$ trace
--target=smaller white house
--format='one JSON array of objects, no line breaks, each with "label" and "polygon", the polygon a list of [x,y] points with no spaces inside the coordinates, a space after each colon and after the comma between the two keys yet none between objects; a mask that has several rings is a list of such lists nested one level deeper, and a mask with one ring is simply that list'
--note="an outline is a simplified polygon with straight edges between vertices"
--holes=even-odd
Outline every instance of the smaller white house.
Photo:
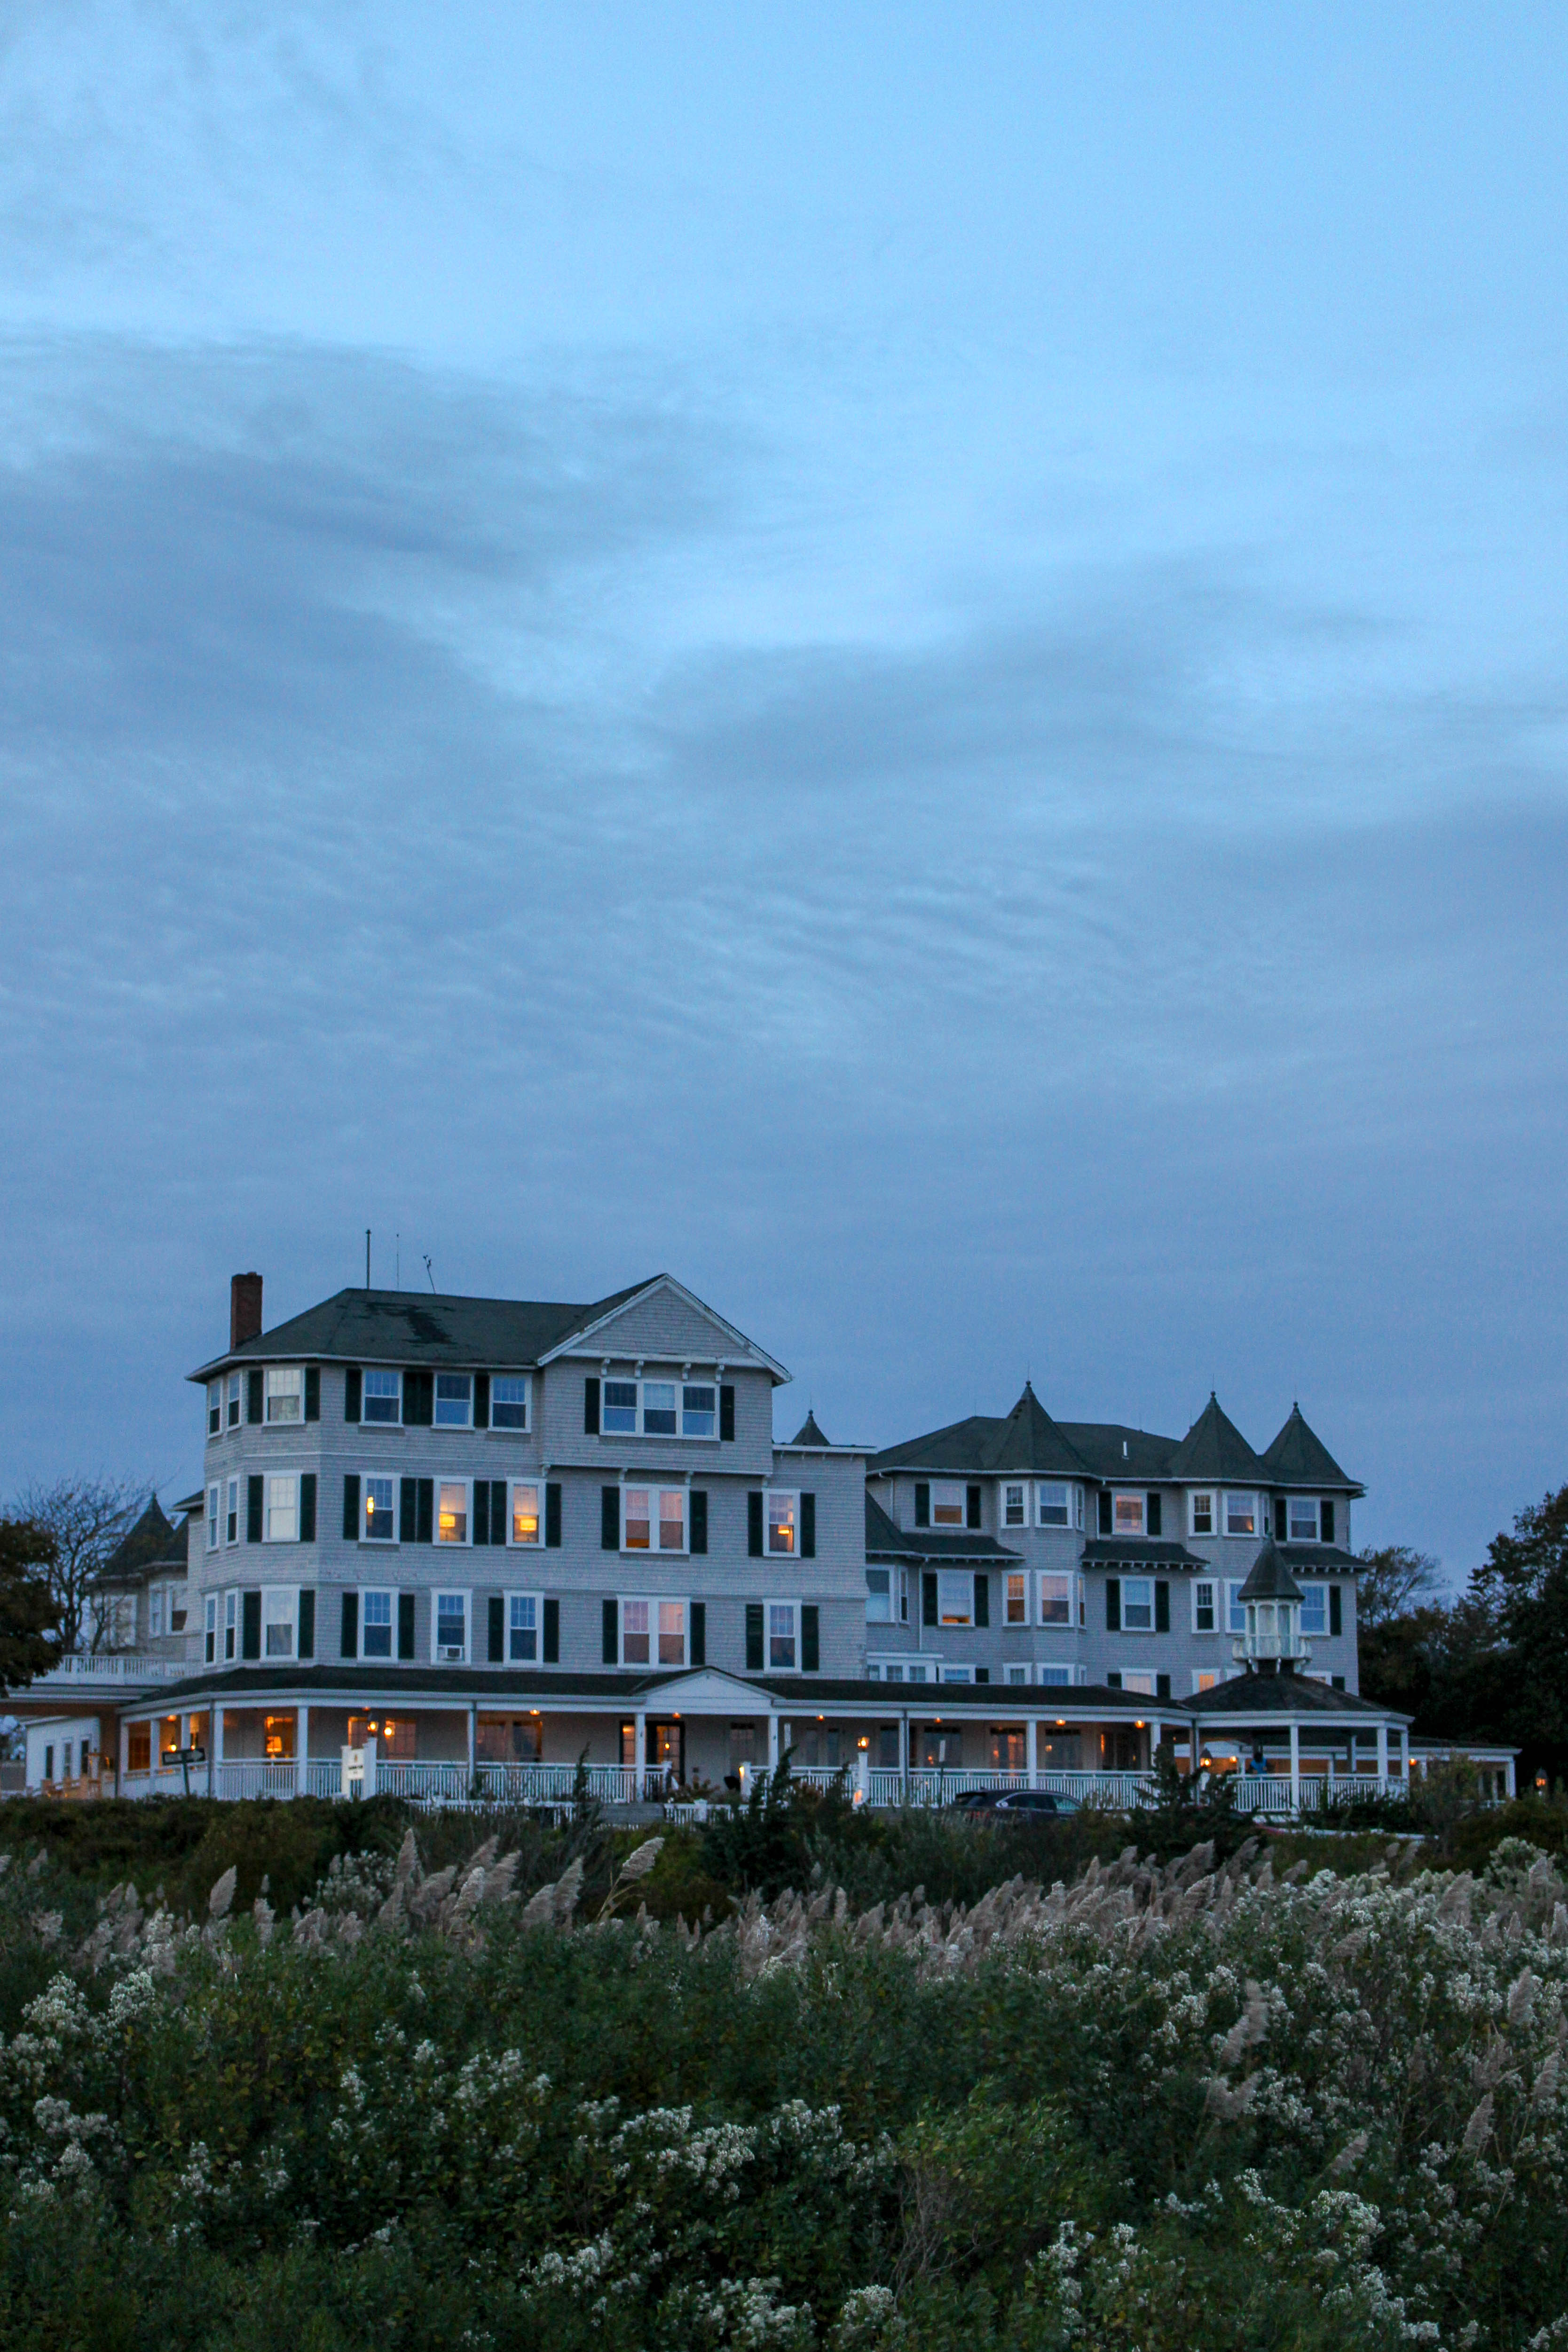
[{"label": "smaller white house", "polygon": [[103,1765],[100,1724],[98,1716],[56,1716],[36,1719],[26,1724],[26,1788],[27,1794],[63,1793],[96,1794]]}]

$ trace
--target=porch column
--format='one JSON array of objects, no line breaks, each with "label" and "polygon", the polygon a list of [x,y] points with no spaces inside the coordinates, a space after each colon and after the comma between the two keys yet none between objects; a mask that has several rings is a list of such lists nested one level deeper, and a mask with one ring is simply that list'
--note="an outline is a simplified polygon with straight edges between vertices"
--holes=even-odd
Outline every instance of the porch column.
[{"label": "porch column", "polygon": [[1401,1724],[1396,1729],[1396,1738],[1400,1777],[1404,1786],[1408,1790],[1409,1782],[1408,1727]]},{"label": "porch column", "polygon": [[469,1785],[472,1790],[476,1766],[476,1701],[471,1701],[468,1711],[466,1727],[467,1743],[467,1760]]},{"label": "porch column", "polygon": [[118,1774],[119,1792],[123,1792],[125,1780],[128,1770],[129,1738],[129,1726],[122,1715],[119,1722],[118,1739],[119,1769]]},{"label": "porch column", "polygon": [[633,1803],[641,1801],[644,1790],[646,1766],[646,1709],[640,1707],[635,1711],[634,1719],[633,1760],[634,1779],[632,1795]]},{"label": "porch column", "polygon": [[222,1762],[223,1711],[220,1696],[212,1706],[212,1735],[209,1746],[209,1762],[210,1793],[217,1795],[217,1773]]},{"label": "porch column", "polygon": [[1149,1750],[1148,1769],[1153,1772],[1163,1731],[1163,1725],[1158,1719],[1151,1717],[1149,1721]]},{"label": "porch column", "polygon": [[900,1801],[901,1804],[907,1802],[908,1793],[909,1758],[908,1717],[906,1712],[900,1715],[898,1729],[899,1746]]},{"label": "porch column", "polygon": [[308,1794],[308,1776],[309,1709],[308,1702],[299,1702],[297,1706],[297,1770],[296,1791],[300,1796]]},{"label": "porch column", "polygon": [[779,1759],[779,1719],[776,1712],[770,1709],[768,1718],[768,1768],[770,1774],[777,1769]]},{"label": "porch column", "polygon": [[1385,1785],[1388,1778],[1387,1722],[1380,1722],[1377,1727],[1376,1738],[1377,1775],[1380,1790]]},{"label": "porch column", "polygon": [[1293,1718],[1290,1727],[1290,1750],[1291,1792],[1292,1811],[1299,1812],[1301,1802],[1300,1738],[1300,1724]]},{"label": "porch column", "polygon": [[1029,1786],[1031,1790],[1038,1789],[1040,1784],[1039,1760],[1038,1754],[1040,1719],[1032,1717],[1029,1721],[1028,1729],[1029,1751],[1028,1757],[1029,1771]]}]

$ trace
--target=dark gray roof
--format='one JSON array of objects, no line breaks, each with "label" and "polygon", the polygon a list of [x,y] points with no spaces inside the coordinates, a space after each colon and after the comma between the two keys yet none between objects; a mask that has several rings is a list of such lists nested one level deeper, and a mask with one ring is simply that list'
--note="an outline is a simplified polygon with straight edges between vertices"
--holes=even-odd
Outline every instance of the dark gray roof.
[{"label": "dark gray roof", "polygon": [[993,1416],[971,1416],[964,1421],[883,1450],[872,1458],[872,1472],[913,1468],[942,1473],[980,1473],[987,1468],[991,1445],[1004,1423]]},{"label": "dark gray roof", "polygon": [[1299,1603],[1303,1597],[1272,1537],[1266,1535],[1239,1596],[1240,1601],[1281,1601]]},{"label": "dark gray roof", "polygon": [[1179,1542],[1127,1538],[1096,1538],[1086,1543],[1082,1559],[1085,1566],[1134,1568],[1137,1566],[1167,1567],[1216,1573],[1212,1563],[1187,1551]]},{"label": "dark gray roof", "polygon": [[1053,1421],[1027,1385],[1014,1410],[1005,1417],[977,1415],[881,1451],[870,1465],[873,1474],[899,1470],[993,1476],[1016,1472],[1044,1477],[1099,1479],[1108,1481],[1166,1477],[1175,1440],[1117,1424],[1083,1424]]},{"label": "dark gray roof", "polygon": [[1089,1466],[1038,1401],[1028,1381],[1011,1413],[998,1426],[988,1448],[984,1467],[1004,1475],[1017,1473],[1050,1478],[1073,1478],[1089,1475]]},{"label": "dark gray roof", "polygon": [[1278,1486],[1336,1490],[1359,1496],[1365,1489],[1345,1475],[1302,1417],[1298,1402],[1293,1403],[1291,1415],[1261,1459],[1269,1479]]},{"label": "dark gray roof", "polygon": [[994,1537],[981,1531],[961,1530],[902,1529],[867,1491],[865,1498],[865,1544],[866,1557],[935,1563],[965,1561],[1015,1564],[1021,1556],[999,1543]]},{"label": "dark gray roof", "polygon": [[589,1305],[507,1300],[358,1288],[347,1289],[215,1359],[189,1377],[203,1380],[222,1364],[242,1360],[318,1360],[464,1367],[533,1366],[552,1349],[651,1286],[643,1281]]},{"label": "dark gray roof", "polygon": [[142,1576],[157,1566],[186,1568],[186,1537],[184,1521],[176,1529],[162,1510],[154,1493],[141,1514],[107,1559],[99,1573],[104,1580],[118,1580]]},{"label": "dark gray roof", "polygon": [[1170,1475],[1184,1481],[1199,1479],[1234,1485],[1265,1482],[1266,1475],[1262,1461],[1219,1406],[1212,1391],[1208,1402],[1171,1457]]},{"label": "dark gray roof", "polygon": [[1107,1484],[1133,1484],[1164,1481],[1170,1476],[1170,1462],[1176,1442],[1171,1437],[1119,1424],[1062,1423],[1061,1428],[1094,1476]]},{"label": "dark gray roof", "polygon": [[1299,1673],[1295,1674],[1239,1674],[1186,1703],[1189,1712],[1206,1717],[1214,1713],[1256,1717],[1281,1714],[1355,1715],[1401,1722],[1409,1721],[1409,1717]]},{"label": "dark gray roof", "polygon": [[1355,1576],[1363,1564],[1355,1556],[1336,1546],[1319,1544],[1283,1545],[1276,1548],[1293,1576]]},{"label": "dark gray roof", "polygon": [[827,1447],[831,1443],[821,1431],[815,1418],[814,1411],[809,1410],[806,1420],[790,1443],[794,1447]]}]

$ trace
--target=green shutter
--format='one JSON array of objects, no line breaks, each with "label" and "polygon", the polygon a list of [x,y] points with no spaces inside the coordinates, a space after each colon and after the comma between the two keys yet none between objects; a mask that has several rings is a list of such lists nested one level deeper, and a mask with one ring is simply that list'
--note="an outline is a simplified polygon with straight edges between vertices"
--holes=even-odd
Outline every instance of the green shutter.
[{"label": "green shutter", "polygon": [[543,1601],[542,1662],[546,1664],[559,1663],[559,1600],[555,1597],[547,1597]]},{"label": "green shutter", "polygon": [[1102,1490],[1098,1496],[1098,1528],[1101,1537],[1110,1537],[1113,1532],[1113,1509],[1112,1497],[1109,1491]]},{"label": "green shutter", "polygon": [[694,1489],[689,1496],[689,1549],[692,1555],[706,1555],[708,1549],[708,1496],[706,1490]]},{"label": "green shutter", "polygon": [[320,1418],[320,1371],[319,1366],[306,1366],[304,1375],[304,1420],[308,1423],[319,1422]]},{"label": "green shutter", "polygon": [[1156,1673],[1156,1696],[1163,1700],[1167,1700],[1172,1696],[1171,1677],[1168,1673]]},{"label": "green shutter", "polygon": [[476,1429],[488,1429],[490,1423],[490,1376],[488,1372],[478,1372],[474,1375],[473,1396],[473,1424]]},{"label": "green shutter", "polygon": [[417,1480],[417,1512],[416,1540],[422,1544],[431,1544],[434,1539],[434,1481],[428,1477]]},{"label": "green shutter", "polygon": [[345,1375],[345,1397],[344,1416],[345,1422],[358,1423],[362,1418],[362,1371],[359,1367],[347,1369]]},{"label": "green shutter", "polygon": [[1150,1538],[1159,1538],[1163,1531],[1163,1497],[1159,1492],[1149,1492],[1146,1496],[1146,1532]]},{"label": "green shutter", "polygon": [[315,1639],[316,1591],[314,1588],[306,1588],[300,1591],[298,1598],[298,1654],[301,1660],[313,1660]]},{"label": "green shutter", "polygon": [[1333,1500],[1324,1498],[1320,1505],[1321,1538],[1326,1545],[1335,1542],[1335,1507]]},{"label": "green shutter", "polygon": [[601,1486],[601,1550],[619,1552],[621,1538],[620,1507],[620,1490],[617,1486]]},{"label": "green shutter", "polygon": [[259,1591],[247,1591],[242,1594],[242,1658],[246,1660],[259,1660],[261,1654],[261,1594]]},{"label": "green shutter", "polygon": [[301,1474],[299,1481],[298,1509],[298,1539],[303,1542],[313,1542],[316,1538],[317,1474],[312,1473]]},{"label": "green shutter", "polygon": [[356,1591],[346,1591],[341,1597],[340,1656],[348,1661],[358,1656],[359,1596]]},{"label": "green shutter", "polygon": [[260,1475],[252,1475],[246,1478],[246,1542],[258,1545],[263,1539],[263,1497],[264,1481]]},{"label": "green shutter", "polygon": [[490,1484],[490,1516],[492,1545],[507,1545],[508,1533],[507,1519],[507,1487],[506,1480],[492,1480]]},{"label": "green shutter", "polygon": [[977,1628],[989,1628],[989,1591],[988,1573],[977,1570],[974,1577],[974,1616]]},{"label": "green shutter", "polygon": [[559,1548],[561,1544],[561,1488],[560,1484],[552,1482],[546,1485],[546,1548]]},{"label": "green shutter", "polygon": [[490,1539],[489,1484],[488,1480],[477,1479],[474,1482],[472,1517],[471,1539],[475,1547],[488,1547]]},{"label": "green shutter", "polygon": [[345,1541],[358,1541],[360,1530],[361,1479],[357,1474],[346,1474],[343,1484],[342,1535]]},{"label": "green shutter", "polygon": [[763,1556],[763,1497],[760,1490],[752,1490],[747,1496],[747,1549],[749,1557],[759,1558]]},{"label": "green shutter", "polygon": [[1275,1496],[1273,1506],[1274,1537],[1277,1542],[1286,1542],[1288,1536],[1287,1502],[1285,1496]]},{"label": "green shutter", "polygon": [[735,1438],[735,1417],[736,1391],[733,1385],[722,1385],[719,1391],[719,1434],[721,1442],[733,1442]]},{"label": "green shutter", "polygon": [[488,1655],[490,1663],[502,1663],[505,1657],[505,1601],[502,1596],[495,1595],[488,1600]]},{"label": "green shutter", "polygon": [[1159,1633],[1168,1633],[1170,1629],[1170,1588],[1167,1580],[1156,1580],[1155,1588],[1155,1630]]},{"label": "green shutter", "polygon": [[1329,1607],[1329,1630],[1331,1636],[1340,1636],[1343,1632],[1343,1610],[1341,1588],[1338,1584],[1331,1584],[1328,1589]]},{"label": "green shutter", "polygon": [[934,1627],[938,1623],[938,1585],[936,1572],[927,1571],[922,1575],[922,1595],[923,1624]]},{"label": "green shutter", "polygon": [[264,1418],[264,1375],[260,1370],[250,1370],[246,1375],[246,1422],[252,1424],[260,1424]]},{"label": "green shutter", "polygon": [[607,1597],[601,1601],[601,1663],[612,1666],[619,1664],[618,1611],[616,1600]]},{"label": "green shutter", "polygon": [[978,1485],[968,1485],[966,1494],[966,1527],[971,1530],[978,1530],[982,1525],[982,1490]]},{"label": "green shutter", "polygon": [[916,1482],[915,1488],[915,1524],[916,1528],[927,1528],[930,1524],[930,1490],[928,1482]]},{"label": "green shutter", "polygon": [[1107,1578],[1105,1587],[1105,1616],[1106,1631],[1118,1633],[1121,1629],[1121,1580],[1116,1578]]},{"label": "green shutter", "polygon": [[412,1592],[401,1592],[398,1597],[398,1656],[401,1661],[413,1661],[415,1654],[415,1595]]},{"label": "green shutter", "polygon": [[745,1624],[746,1668],[747,1672],[761,1672],[764,1663],[764,1612],[762,1603],[749,1601],[746,1606]]},{"label": "green shutter", "polygon": [[694,1601],[690,1606],[689,1663],[693,1667],[706,1665],[706,1602]]},{"label": "green shutter", "polygon": [[598,1376],[588,1376],[584,1382],[584,1409],[583,1426],[585,1434],[598,1435],[601,1429],[601,1381]]},{"label": "green shutter", "polygon": [[406,1426],[432,1426],[434,1422],[434,1374],[426,1370],[406,1370],[402,1379],[402,1421]]},{"label": "green shutter", "polygon": [[801,1671],[807,1673],[820,1672],[820,1609],[818,1604],[802,1603],[800,1614],[801,1640]]},{"label": "green shutter", "polygon": [[402,1477],[400,1482],[399,1538],[401,1543],[413,1544],[417,1538],[417,1481],[412,1477]]},{"label": "green shutter", "polygon": [[816,1496],[814,1492],[802,1492],[800,1498],[800,1557],[808,1559],[816,1557]]}]

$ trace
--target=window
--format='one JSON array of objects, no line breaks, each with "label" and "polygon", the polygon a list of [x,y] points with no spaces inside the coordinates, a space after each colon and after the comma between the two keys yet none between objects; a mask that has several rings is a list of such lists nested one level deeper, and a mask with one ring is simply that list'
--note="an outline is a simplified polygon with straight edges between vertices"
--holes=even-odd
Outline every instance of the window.
[{"label": "window", "polygon": [[154,1585],[149,1589],[149,1638],[161,1637],[163,1628],[163,1594],[162,1587]]},{"label": "window", "polygon": [[507,1658],[515,1662],[532,1662],[538,1657],[538,1597],[530,1593],[509,1595],[507,1609]]},{"label": "window", "polygon": [[538,1545],[541,1535],[539,1488],[536,1483],[517,1483],[512,1486],[511,1541],[518,1545]]},{"label": "window", "polygon": [[1227,1601],[1227,1631],[1233,1636],[1244,1635],[1246,1632],[1245,1610],[1239,1598],[1242,1588],[1241,1580],[1228,1580],[1225,1587]]},{"label": "window", "polygon": [[209,1435],[218,1434],[222,1426],[222,1410],[223,1391],[221,1381],[209,1382],[207,1391],[208,1412],[207,1430]]},{"label": "window", "polygon": [[1005,1622],[1009,1624],[1025,1624],[1028,1619],[1027,1583],[1026,1573],[1019,1571],[1009,1571],[1004,1578],[1004,1600]]},{"label": "window", "polygon": [[624,1664],[646,1664],[651,1663],[650,1633],[651,1604],[646,1601],[623,1601],[622,1605],[622,1658]]},{"label": "window", "polygon": [[221,1507],[221,1488],[214,1485],[207,1490],[207,1526],[206,1547],[209,1551],[215,1550],[219,1547]]},{"label": "window", "polygon": [[225,1540],[228,1545],[234,1545],[237,1540],[239,1482],[237,1478],[231,1478],[227,1484],[225,1527]]},{"label": "window", "polygon": [[266,1514],[265,1538],[267,1542],[296,1541],[298,1538],[298,1482],[293,1475],[268,1476],[266,1482]]},{"label": "window", "polygon": [[1213,1490],[1195,1490],[1189,1496],[1189,1523],[1191,1534],[1196,1537],[1213,1537],[1216,1532],[1216,1498]]},{"label": "window", "polygon": [[1218,1670],[1210,1668],[1193,1669],[1192,1679],[1192,1687],[1195,1695],[1205,1693],[1216,1687],[1220,1678]]},{"label": "window", "polygon": [[635,1433],[638,1426],[638,1383],[634,1381],[604,1381],[601,1424],[605,1433]]},{"label": "window", "polygon": [[1303,1582],[1301,1621],[1301,1630],[1303,1635],[1325,1636],[1327,1633],[1327,1588],[1324,1584]]},{"label": "window", "polygon": [[621,1604],[622,1663],[627,1665],[647,1665],[655,1662],[664,1666],[683,1666],[686,1662],[686,1603],[682,1600],[623,1600]]},{"label": "window", "polygon": [[1021,1484],[1007,1484],[1003,1491],[1003,1522],[1006,1527],[1022,1527],[1026,1524],[1025,1488]]},{"label": "window", "polygon": [[1113,1532],[1118,1537],[1141,1537],[1145,1531],[1145,1499],[1143,1494],[1117,1493],[1113,1496]]},{"label": "window", "polygon": [[1154,1580],[1146,1578],[1127,1578],[1122,1581],[1122,1631],[1154,1631]]},{"label": "window", "polygon": [[963,1528],[965,1524],[966,1493],[964,1485],[956,1483],[934,1483],[931,1487],[931,1522],[934,1527]]},{"label": "window", "polygon": [[204,1605],[204,1655],[205,1664],[216,1663],[218,1611],[218,1595],[207,1595]]},{"label": "window", "polygon": [[1071,1622],[1071,1577],[1064,1574],[1042,1574],[1040,1578],[1040,1623],[1050,1625],[1066,1625]]},{"label": "window", "polygon": [[463,1545],[468,1541],[468,1491],[466,1482],[442,1482],[439,1487],[439,1507],[437,1516],[436,1538],[440,1544]]},{"label": "window", "polygon": [[298,1368],[267,1369],[266,1375],[266,1419],[268,1423],[299,1423],[303,1416],[303,1371]]},{"label": "window", "polygon": [[[933,1678],[936,1665],[916,1660],[907,1664],[906,1677],[910,1683],[925,1683]],[[888,1674],[889,1680],[894,1678],[893,1671],[890,1667]]]},{"label": "window", "polygon": [[1004,1668],[1004,1682],[1010,1685],[1027,1685],[1030,1677],[1030,1671],[1027,1664],[1009,1664]]},{"label": "window", "polygon": [[435,1378],[434,1423],[436,1426],[467,1428],[471,1423],[472,1397],[472,1377],[468,1374],[438,1373]]},{"label": "window", "polygon": [[650,1381],[643,1382],[643,1432],[650,1435],[674,1435],[677,1430],[676,1405],[676,1384],[673,1381]]},{"label": "window", "polygon": [[1216,1583],[1207,1580],[1197,1580],[1192,1587],[1193,1630],[1195,1633],[1213,1633],[1217,1629],[1216,1601]]},{"label": "window", "polygon": [[868,1568],[865,1572],[867,1591],[866,1605],[866,1622],[892,1622],[892,1571],[887,1569]]},{"label": "window", "polygon": [[367,1591],[361,1596],[361,1655],[365,1658],[391,1658],[392,1652],[393,1596],[390,1591]]},{"label": "window", "polygon": [[231,1428],[237,1426],[240,1421],[241,1401],[241,1375],[237,1371],[229,1373],[227,1381],[227,1426]]},{"label": "window", "polygon": [[794,1555],[798,1549],[797,1518],[798,1513],[798,1496],[770,1489],[767,1495],[766,1549],[769,1554]]},{"label": "window", "polygon": [[685,1488],[655,1489],[627,1486],[622,1490],[622,1549],[681,1553],[686,1549],[686,1514],[687,1492]]},{"label": "window", "polygon": [[1225,1533],[1231,1537],[1254,1537],[1257,1532],[1256,1496],[1251,1494],[1227,1493],[1225,1498]]},{"label": "window", "polygon": [[526,1377],[496,1375],[492,1380],[490,1421],[493,1428],[526,1432],[528,1425],[529,1382]]},{"label": "window", "polygon": [[658,1661],[661,1665],[683,1666],[685,1662],[685,1604],[682,1601],[661,1601],[658,1604]]},{"label": "window", "polygon": [[716,1427],[716,1389],[714,1385],[686,1383],[682,1388],[682,1434],[688,1438],[714,1438]]},{"label": "window", "polygon": [[1039,1666],[1038,1672],[1040,1684],[1053,1686],[1070,1686],[1073,1681],[1073,1668],[1070,1665],[1043,1664]]},{"label": "window", "polygon": [[1037,1526],[1067,1528],[1070,1524],[1070,1488],[1065,1483],[1046,1482],[1038,1484],[1036,1489]]},{"label": "window", "polygon": [[797,1664],[797,1608],[794,1602],[769,1602],[767,1607],[768,1642],[768,1664],[770,1670],[794,1672]]},{"label": "window", "polygon": [[392,1542],[395,1537],[394,1496],[394,1482],[391,1476],[371,1476],[364,1479],[362,1538],[373,1542]]},{"label": "window", "polygon": [[236,1653],[238,1610],[238,1593],[232,1590],[225,1594],[225,1662],[233,1662]]},{"label": "window", "polygon": [[975,1677],[973,1667],[968,1665],[944,1665],[941,1671],[940,1680],[945,1684],[954,1685],[972,1683]]},{"label": "window", "polygon": [[1155,1694],[1155,1678],[1153,1671],[1145,1670],[1123,1672],[1120,1686],[1129,1694],[1153,1697]]},{"label": "window", "polygon": [[1288,1503],[1288,1534],[1291,1542],[1317,1542],[1319,1538],[1319,1507],[1317,1499],[1291,1496]]},{"label": "window", "polygon": [[435,1658],[441,1663],[462,1663],[465,1661],[467,1643],[467,1593],[447,1591],[435,1594],[434,1613]]},{"label": "window", "polygon": [[363,1374],[361,1402],[361,1420],[372,1423],[397,1423],[401,1418],[401,1375],[395,1370],[368,1370]]},{"label": "window", "polygon": [[974,1602],[974,1578],[971,1572],[943,1570],[937,1576],[939,1621],[943,1625],[967,1626],[973,1622]]},{"label": "window", "polygon": [[267,1658],[287,1658],[295,1655],[296,1592],[290,1588],[271,1588],[263,1592],[264,1653]]}]

